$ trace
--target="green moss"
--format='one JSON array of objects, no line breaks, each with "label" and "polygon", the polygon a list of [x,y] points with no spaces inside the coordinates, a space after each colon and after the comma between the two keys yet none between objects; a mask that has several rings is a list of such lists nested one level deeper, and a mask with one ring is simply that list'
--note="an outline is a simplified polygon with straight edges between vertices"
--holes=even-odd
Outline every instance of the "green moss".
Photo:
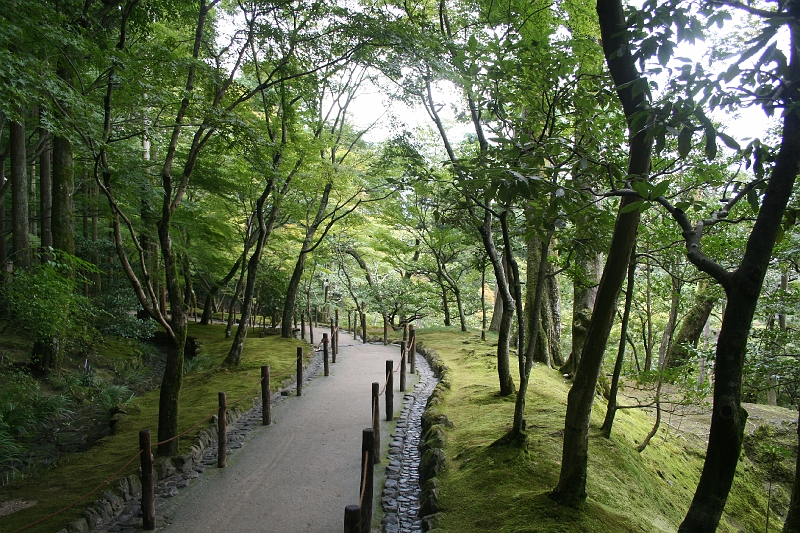
[{"label": "green moss", "polygon": [[[128,408],[129,414],[116,423],[114,434],[103,439],[91,449],[60,461],[58,466],[39,475],[0,489],[0,501],[18,499],[39,501],[37,505],[4,517],[0,517],[0,531],[13,531],[65,507],[116,473],[117,477],[135,472],[140,464],[136,460],[125,466],[138,452],[138,434],[141,429],[150,429],[152,441],[156,440],[159,390],[155,390],[135,399]],[[260,396],[260,365],[270,365],[272,390],[278,390],[284,382],[291,382],[296,368],[296,347],[301,345],[301,341],[273,336],[262,338],[249,338],[245,344],[241,364],[238,368],[220,367],[233,340],[224,338],[224,325],[202,326],[190,323],[189,332],[203,343],[203,355],[214,362],[214,368],[184,377],[180,398],[180,431],[185,431],[217,412],[219,391],[226,391],[229,408],[239,399],[239,406],[247,409],[253,405],[252,399]],[[68,511],[26,531],[51,533],[79,517],[82,509],[99,496],[95,495]],[[181,439],[181,452],[187,450],[198,430],[194,430]],[[304,358],[311,358],[311,351],[306,349]],[[100,492],[109,488],[103,485]]]},{"label": "green moss", "polygon": [[[597,399],[593,408],[587,488],[589,498],[582,512],[559,506],[546,496],[558,482],[566,400],[570,385],[557,371],[538,366],[533,368],[526,410],[527,440],[524,445],[498,442],[511,427],[514,407],[513,397],[499,397],[493,345],[497,338],[489,336],[484,344],[475,333],[462,334],[451,329],[425,330],[417,332],[426,347],[435,349],[449,368],[452,386],[437,409],[448,416],[454,426],[447,430],[446,451],[449,466],[440,479],[440,501],[444,515],[439,526],[450,532],[582,532],[675,531],[685,515],[698,482],[705,450],[696,443],[668,433],[664,426],[641,454],[635,449],[652,427],[653,418],[643,411],[619,410],[611,439],[604,439],[598,431],[607,407],[603,400]],[[762,481],[747,460],[742,460],[719,531],[763,531],[765,526],[766,492]],[[779,520],[772,516],[770,531],[780,531]]]}]

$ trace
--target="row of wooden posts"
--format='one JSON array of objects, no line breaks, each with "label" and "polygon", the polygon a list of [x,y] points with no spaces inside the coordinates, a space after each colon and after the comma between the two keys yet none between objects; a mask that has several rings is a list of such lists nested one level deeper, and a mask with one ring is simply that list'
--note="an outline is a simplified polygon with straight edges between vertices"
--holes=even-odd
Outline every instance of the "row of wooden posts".
[{"label": "row of wooden posts", "polygon": [[[394,365],[393,360],[386,360],[386,379],[383,393],[380,389],[380,383],[373,381],[371,400],[372,427],[362,430],[361,471],[361,476],[359,504],[346,506],[344,516],[344,533],[367,533],[371,532],[374,474],[374,464],[380,463],[381,452],[379,398],[381,394],[385,394],[386,421],[392,421],[394,412]],[[412,374],[416,372],[416,340],[414,328],[404,329],[404,339],[400,345],[401,350],[399,389],[403,393],[406,389],[406,367],[409,366]]]},{"label": "row of wooden posts", "polygon": [[[155,511],[155,480],[150,430],[141,430],[139,434],[140,459],[142,488],[141,505],[143,524],[143,530],[156,530]],[[218,392],[217,430],[217,468],[226,468],[227,442],[227,397],[225,392]],[[329,361],[329,343],[332,363],[335,363],[338,350],[338,310],[336,319],[331,321],[331,335],[329,340],[328,333],[324,333],[322,342],[324,375],[330,376]],[[271,415],[270,366],[261,366],[261,377],[262,425],[271,425]],[[298,345],[296,353],[296,396],[302,396],[303,371],[303,348]]]}]

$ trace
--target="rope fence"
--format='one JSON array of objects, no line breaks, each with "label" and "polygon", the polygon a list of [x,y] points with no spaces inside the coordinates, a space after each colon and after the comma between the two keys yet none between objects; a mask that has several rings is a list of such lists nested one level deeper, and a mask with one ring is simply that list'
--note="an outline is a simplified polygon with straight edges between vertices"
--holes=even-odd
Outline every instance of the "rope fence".
[{"label": "rope fence", "polygon": [[[407,358],[407,350],[416,350],[416,344],[414,332],[412,325],[408,345],[405,339],[401,342],[401,358],[396,368],[392,360],[386,360],[386,376],[382,388],[379,382],[372,382],[371,407],[372,427],[362,431],[362,456],[361,481],[358,505],[346,505],[344,516],[344,533],[367,533],[371,532],[374,474],[374,464],[380,463],[380,427],[379,398],[388,390],[393,390],[393,374],[402,369],[400,391],[405,389],[405,381],[404,377]],[[386,420],[390,422],[393,418],[393,394],[386,393],[385,397],[386,401]],[[412,354],[410,362],[414,374],[414,359]]]},{"label": "rope fence", "polygon": [[[262,392],[262,409],[269,412],[271,403],[269,382],[270,366],[261,366],[262,374],[254,386],[236,400],[230,403],[224,401],[224,392],[219,392],[220,407],[194,425],[172,437],[150,444],[149,439],[149,430],[141,430],[140,435],[140,450],[131,457],[116,471],[88,492],[68,505],[52,513],[13,531],[12,533],[20,533],[58,516],[79,504],[116,479],[135,461],[140,458],[150,466],[150,476],[152,476],[152,456],[149,450],[154,446],[160,446],[185,436],[204,425],[217,416],[218,427],[226,428],[227,422],[225,413],[249,397],[261,386]],[[148,510],[144,495],[145,486],[143,481],[142,512],[145,530],[155,530],[155,524],[148,524]],[[282,373],[287,373],[296,362],[298,369],[302,368],[303,349],[299,346],[296,357],[290,365],[283,369]],[[270,425],[269,413],[264,412],[263,425]],[[224,458],[223,453],[218,452],[218,459],[223,459],[217,466],[224,467]],[[147,432],[147,445],[145,450],[142,446],[143,436]],[[225,448],[224,439],[218,437],[218,447]],[[298,397],[301,389],[302,372],[300,372],[298,383]],[[142,472],[142,478],[148,477],[143,467]],[[226,429],[220,431],[220,436],[226,435]],[[149,455],[149,461],[144,461],[144,454]],[[149,505],[153,505],[152,500]]]}]

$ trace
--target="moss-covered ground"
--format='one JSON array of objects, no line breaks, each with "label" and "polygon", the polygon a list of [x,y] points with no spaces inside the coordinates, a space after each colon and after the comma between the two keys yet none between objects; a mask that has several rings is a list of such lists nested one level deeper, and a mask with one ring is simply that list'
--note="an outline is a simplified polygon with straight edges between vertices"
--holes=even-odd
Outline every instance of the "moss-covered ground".
[{"label": "moss-covered ground", "polygon": [[[493,532],[533,533],[538,532],[675,532],[685,514],[698,481],[705,449],[692,440],[682,439],[662,429],[641,454],[635,450],[654,423],[651,414],[636,410],[618,411],[611,438],[604,439],[599,432],[607,403],[598,396],[593,409],[587,484],[588,500],[581,511],[556,505],[547,495],[558,482],[566,400],[570,384],[557,371],[540,365],[533,368],[527,403],[527,442],[521,445],[497,443],[511,427],[515,398],[497,396],[496,339],[481,342],[478,333],[462,333],[454,329],[419,330],[418,335],[425,346],[436,350],[449,368],[451,388],[437,408],[451,419],[453,427],[447,430],[446,451],[448,466],[440,481],[443,516],[439,526],[450,533]],[[762,472],[743,454],[719,532],[765,532],[767,493]],[[772,514],[768,531],[780,531],[780,521]]]},{"label": "moss-covered ground", "polygon": [[[34,506],[0,518],[0,532],[13,532],[72,503],[116,473],[114,478],[135,472],[139,465],[134,461],[118,472],[138,451],[138,434],[141,429],[150,429],[155,442],[157,426],[158,390],[154,390],[134,399],[125,406],[126,415],[117,422],[112,435],[104,438],[87,452],[74,454],[59,462],[57,466],[0,489],[0,501],[19,500],[39,502]],[[262,338],[252,335],[245,344],[241,365],[237,369],[220,366],[230,347],[231,339],[224,339],[224,325],[201,326],[191,323],[189,333],[202,343],[203,348],[194,365],[195,370],[184,377],[179,406],[181,432],[192,427],[216,412],[219,391],[226,391],[229,407],[241,398],[240,406],[247,408],[253,406],[253,399],[260,396],[259,382],[261,365],[270,365],[273,391],[294,379],[296,350],[302,341],[269,336]],[[80,505],[25,531],[53,533],[79,517],[84,504]],[[95,357],[108,361],[119,357],[120,346],[113,345]],[[181,439],[181,449],[186,451],[198,431],[194,430]],[[104,488],[86,499],[87,504],[97,498]],[[305,350],[304,357],[311,358],[310,348]]]}]

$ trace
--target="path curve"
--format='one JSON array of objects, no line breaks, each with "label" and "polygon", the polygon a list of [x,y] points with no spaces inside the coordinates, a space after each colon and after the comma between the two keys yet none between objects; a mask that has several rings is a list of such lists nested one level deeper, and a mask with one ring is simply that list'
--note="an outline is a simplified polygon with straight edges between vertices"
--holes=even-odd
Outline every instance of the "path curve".
[{"label": "path curve", "polygon": [[[244,446],[228,455],[226,469],[210,468],[188,488],[182,491],[159,510],[161,531],[172,533],[221,532],[233,533],[286,531],[312,533],[338,533],[342,531],[344,507],[358,502],[362,429],[370,427],[371,383],[384,383],[385,361],[391,359],[397,368],[400,356],[398,347],[375,344],[361,344],[346,333],[341,332],[337,362],[330,365],[330,377],[320,375],[304,385],[301,397],[292,396],[272,408],[272,426],[259,426],[248,434]],[[397,390],[398,376],[395,376],[395,409],[401,408],[400,394]],[[386,426],[384,397],[381,397],[382,426]],[[387,443],[388,428],[381,427],[382,442]]]}]

